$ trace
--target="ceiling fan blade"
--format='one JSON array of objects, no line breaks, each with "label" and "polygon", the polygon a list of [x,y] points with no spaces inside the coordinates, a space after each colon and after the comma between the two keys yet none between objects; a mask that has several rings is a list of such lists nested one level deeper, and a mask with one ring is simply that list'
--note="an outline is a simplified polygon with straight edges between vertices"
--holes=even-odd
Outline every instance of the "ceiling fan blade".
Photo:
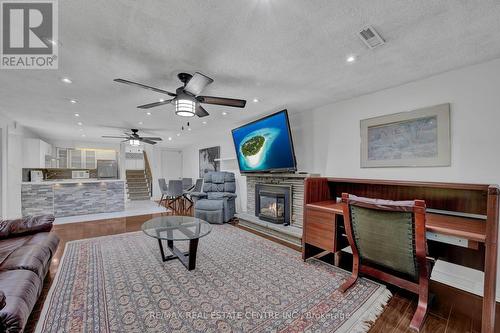
[{"label": "ceiling fan blade", "polygon": [[146,143],[151,144],[153,145],[157,143],[157,142],[151,140],[143,139],[145,138],[140,138],[139,141]]},{"label": "ceiling fan blade", "polygon": [[195,112],[198,117],[204,117],[209,115],[209,114],[201,105],[197,104],[196,106],[196,110]]},{"label": "ceiling fan blade", "polygon": [[156,102],[148,104],[137,106],[137,108],[143,109],[147,109],[163,105],[171,103],[174,100],[172,99],[168,100],[166,100],[162,102]]},{"label": "ceiling fan blade", "polygon": [[169,92],[165,90],[160,89],[142,84],[119,78],[118,79],[114,79],[113,81],[121,83],[138,87],[149,90],[154,91],[160,93],[166,94],[171,96],[175,98],[176,94]]},{"label": "ceiling fan blade", "polygon": [[190,93],[195,96],[196,96],[202,92],[204,88],[210,84],[214,81],[213,79],[205,75],[198,72],[196,72],[190,80],[189,80],[184,89],[185,91]]},{"label": "ceiling fan blade", "polygon": [[156,141],[162,141],[163,139],[159,137],[142,137],[142,139]]},{"label": "ceiling fan blade", "polygon": [[102,138],[117,138],[124,139],[129,137],[123,136],[102,136]]},{"label": "ceiling fan blade", "polygon": [[200,103],[202,103],[220,105],[234,107],[244,108],[246,104],[246,100],[234,99],[228,98],[224,98],[209,96],[198,96],[197,99]]}]

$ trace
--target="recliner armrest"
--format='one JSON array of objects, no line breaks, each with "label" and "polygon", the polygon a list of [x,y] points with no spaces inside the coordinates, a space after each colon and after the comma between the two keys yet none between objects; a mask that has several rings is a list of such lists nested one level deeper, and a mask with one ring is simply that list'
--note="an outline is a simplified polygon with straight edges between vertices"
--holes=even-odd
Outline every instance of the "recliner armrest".
[{"label": "recliner armrest", "polygon": [[207,196],[207,194],[202,192],[193,192],[189,193],[191,197],[194,197],[199,199],[202,198],[206,198]]}]

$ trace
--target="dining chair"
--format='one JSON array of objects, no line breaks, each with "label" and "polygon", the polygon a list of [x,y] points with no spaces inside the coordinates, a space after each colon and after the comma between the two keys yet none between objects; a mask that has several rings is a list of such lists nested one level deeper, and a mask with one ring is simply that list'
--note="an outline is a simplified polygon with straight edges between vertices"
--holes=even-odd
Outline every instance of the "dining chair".
[{"label": "dining chair", "polygon": [[342,202],[345,230],[353,255],[353,261],[352,274],[340,288],[340,292],[345,292],[354,285],[360,273],[366,274],[414,293],[418,295],[418,305],[410,324],[410,328],[419,331],[421,328],[427,313],[429,286],[430,265],[427,261],[427,252],[425,228],[426,215],[426,206],[423,200],[405,201],[394,201],[359,197],[343,193]]},{"label": "dining chair", "polygon": [[182,180],[170,180],[168,184],[167,199],[167,206],[174,209],[177,209],[176,205],[183,196]]},{"label": "dining chair", "polygon": [[161,198],[159,202],[159,205],[161,205],[164,199],[165,200],[167,199],[165,198],[168,194],[168,187],[165,179],[163,178],[159,178],[158,180],[159,184],[159,188],[161,193]]},{"label": "dining chair", "polygon": [[192,188],[193,186],[193,179],[191,178],[182,178],[182,184],[183,190],[188,190]]},{"label": "dining chair", "polygon": [[183,195],[185,199],[185,200],[189,202],[189,206],[185,208],[188,209],[193,205],[193,200],[191,196],[192,193],[198,193],[202,191],[203,181],[202,177],[201,179],[197,179],[194,185],[189,190],[185,190]]}]

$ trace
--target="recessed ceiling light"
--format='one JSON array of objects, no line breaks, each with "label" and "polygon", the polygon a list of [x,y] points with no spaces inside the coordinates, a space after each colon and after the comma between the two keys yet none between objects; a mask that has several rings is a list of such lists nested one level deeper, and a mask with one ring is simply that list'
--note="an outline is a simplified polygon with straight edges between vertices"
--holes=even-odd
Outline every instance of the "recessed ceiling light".
[{"label": "recessed ceiling light", "polygon": [[203,121],[202,124],[205,125],[207,124],[207,121]]},{"label": "recessed ceiling light", "polygon": [[79,113],[75,113],[74,116],[76,117],[80,117],[80,114]]},{"label": "recessed ceiling light", "polygon": [[77,124],[78,126],[82,126],[84,124],[82,122],[78,122]]},{"label": "recessed ceiling light", "polygon": [[356,60],[356,56],[352,55],[351,55],[346,58],[346,62],[351,63],[355,62]]},{"label": "recessed ceiling light", "polygon": [[139,125],[143,125],[143,122],[141,121],[138,122]]},{"label": "recessed ceiling light", "polygon": [[168,137],[168,140],[171,141],[172,141],[172,137]]},{"label": "recessed ceiling light", "polygon": [[162,99],[159,99],[159,102],[164,102],[166,100]]},{"label": "recessed ceiling light", "polygon": [[191,127],[188,127],[188,131],[191,131],[192,130]]},{"label": "recessed ceiling light", "polygon": [[83,137],[86,137],[86,135],[84,134],[80,135]]},{"label": "recessed ceiling light", "polygon": [[227,112],[222,112],[223,117],[224,116],[227,115]]},{"label": "recessed ceiling light", "polygon": [[72,83],[72,80],[66,77],[62,78],[61,81],[65,83],[70,84]]},{"label": "recessed ceiling light", "polygon": [[259,101],[259,99],[258,98],[254,98],[253,101],[254,103],[258,103]]},{"label": "recessed ceiling light", "polygon": [[151,112],[147,112],[146,115],[150,116],[151,114]]},{"label": "recessed ceiling light", "polygon": [[71,98],[70,103],[74,104],[78,103],[78,101],[74,99],[72,99]]},{"label": "recessed ceiling light", "polygon": [[181,134],[179,133],[175,134],[179,137]]}]

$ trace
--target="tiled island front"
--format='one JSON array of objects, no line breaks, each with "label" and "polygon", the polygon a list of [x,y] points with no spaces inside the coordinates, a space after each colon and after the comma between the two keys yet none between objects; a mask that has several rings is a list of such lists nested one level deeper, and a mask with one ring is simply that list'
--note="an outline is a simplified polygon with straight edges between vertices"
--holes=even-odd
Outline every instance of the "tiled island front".
[{"label": "tiled island front", "polygon": [[65,180],[61,181],[23,182],[21,191],[22,211],[23,215],[53,214],[57,217],[71,216],[122,211],[125,210],[125,181],[121,180]]}]

